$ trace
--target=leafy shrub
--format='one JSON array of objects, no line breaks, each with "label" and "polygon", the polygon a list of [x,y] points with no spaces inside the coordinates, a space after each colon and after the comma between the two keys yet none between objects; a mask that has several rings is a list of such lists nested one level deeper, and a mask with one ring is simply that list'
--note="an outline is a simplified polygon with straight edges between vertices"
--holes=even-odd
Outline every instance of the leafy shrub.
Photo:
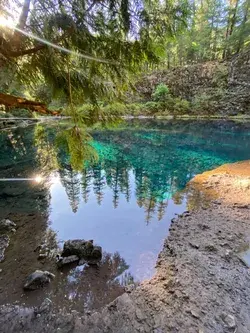
[{"label": "leafy shrub", "polygon": [[127,112],[129,115],[138,116],[143,114],[143,104],[137,103],[132,103],[127,106]]},{"label": "leafy shrub", "polygon": [[113,104],[109,104],[104,107],[103,108],[104,112],[109,113],[112,115],[117,116],[126,114],[127,110],[126,105],[125,105],[121,103],[111,103]]},{"label": "leafy shrub", "polygon": [[158,85],[157,86],[155,90],[152,94],[152,98],[155,102],[164,101],[165,101],[169,94],[169,90],[168,86],[162,83]]},{"label": "leafy shrub", "polygon": [[31,118],[32,118],[32,113],[31,111],[26,109],[16,108],[17,109],[13,109],[12,108],[11,113],[14,117]]},{"label": "leafy shrub", "polygon": [[8,112],[7,112],[0,110],[0,118],[10,118],[13,116]]},{"label": "leafy shrub", "polygon": [[214,73],[212,80],[213,85],[216,87],[226,88],[228,83],[228,68],[227,64],[218,64],[215,72]]},{"label": "leafy shrub", "polygon": [[174,109],[173,107],[174,114],[181,115],[183,115],[189,113],[190,109],[190,105],[189,101],[188,101],[184,99],[179,98],[175,98],[174,101]]},{"label": "leafy shrub", "polygon": [[195,97],[192,103],[192,109],[194,113],[202,113],[207,115],[216,113],[217,112],[220,106],[220,102],[224,96],[225,92],[224,90],[219,88],[220,89],[213,89],[213,90],[206,93],[201,94]]},{"label": "leafy shrub", "polygon": [[161,106],[160,103],[151,101],[144,104],[144,110],[143,114],[144,113],[152,115],[156,113],[160,110]]}]

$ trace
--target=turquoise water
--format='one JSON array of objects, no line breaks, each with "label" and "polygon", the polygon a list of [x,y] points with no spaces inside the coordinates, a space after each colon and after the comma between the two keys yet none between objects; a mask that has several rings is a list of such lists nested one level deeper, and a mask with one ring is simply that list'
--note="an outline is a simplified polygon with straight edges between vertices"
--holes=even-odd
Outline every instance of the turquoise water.
[{"label": "turquoise water", "polygon": [[[23,248],[15,250],[16,243],[23,240],[17,238],[22,227],[27,229],[27,239],[36,238],[34,242],[26,240],[31,252],[34,253],[34,245],[50,234],[54,240],[52,248],[60,248],[65,240],[78,238],[91,239],[103,248],[105,255],[102,263],[97,271],[83,266],[68,271],[62,276],[57,274],[56,281],[50,288],[24,297],[26,304],[36,304],[36,300],[48,296],[67,307],[69,302],[76,309],[100,307],[120,294],[126,284],[139,282],[152,276],[157,258],[168,232],[171,219],[186,209],[187,201],[185,194],[180,192],[194,175],[226,163],[250,158],[250,124],[246,123],[194,121],[165,121],[139,120],[121,124],[120,128],[92,130],[91,135],[93,139],[84,132],[57,124],[52,126],[38,124],[33,127],[15,129],[0,132],[0,206],[1,216],[18,220],[33,217],[32,223],[21,223],[10,248],[6,253],[5,265],[11,268],[11,251],[15,251],[17,260],[21,264],[14,267],[24,275],[35,269],[42,267],[54,271],[53,260],[41,264],[22,255]],[[20,300],[17,282],[8,280],[11,288],[1,300]],[[85,287],[79,291],[79,283]],[[89,292],[92,296],[92,301],[89,300]],[[17,292],[10,295],[12,289]]]}]

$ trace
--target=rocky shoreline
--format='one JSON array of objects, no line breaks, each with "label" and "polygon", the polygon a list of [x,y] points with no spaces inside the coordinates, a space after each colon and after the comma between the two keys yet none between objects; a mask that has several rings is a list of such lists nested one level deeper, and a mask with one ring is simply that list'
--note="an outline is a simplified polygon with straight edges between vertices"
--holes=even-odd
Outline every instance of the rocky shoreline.
[{"label": "rocky shoreline", "polygon": [[124,333],[145,332],[164,333],[162,332],[214,333],[235,332],[246,333],[250,331],[250,272],[246,262],[242,260],[242,252],[247,250],[250,246],[250,161],[227,165],[195,177],[187,189],[187,196],[190,212],[188,211],[172,221],[169,236],[166,240],[157,262],[157,272],[151,280],[145,281],[137,288],[129,287],[126,292],[99,312],[90,312],[81,317],[77,312],[54,312],[52,303],[48,302],[37,309],[27,308],[21,308],[16,305],[4,305],[0,311],[0,332],[75,332],[101,333],[106,332]]}]

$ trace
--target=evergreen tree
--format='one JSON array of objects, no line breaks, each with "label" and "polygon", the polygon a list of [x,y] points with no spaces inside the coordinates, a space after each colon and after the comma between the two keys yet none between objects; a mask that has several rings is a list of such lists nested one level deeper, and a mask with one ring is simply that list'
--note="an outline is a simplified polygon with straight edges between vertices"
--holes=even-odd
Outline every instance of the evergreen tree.
[{"label": "evergreen tree", "polygon": [[[159,0],[153,2],[128,0],[107,0],[101,1],[87,0],[39,0],[32,2],[27,0],[11,2],[7,0],[1,3],[0,15],[13,20],[14,11],[21,12],[15,30],[0,26],[0,63],[1,69],[7,69],[18,80],[32,86],[40,82],[48,84],[56,96],[67,96],[69,104],[89,100],[96,105],[99,98],[106,99],[113,98],[129,84],[129,74],[138,71],[143,63],[158,62],[155,41],[155,36],[164,33],[173,32],[173,25],[184,20],[186,14],[182,7],[171,2],[163,3]],[[154,27],[154,34],[149,31]]]}]

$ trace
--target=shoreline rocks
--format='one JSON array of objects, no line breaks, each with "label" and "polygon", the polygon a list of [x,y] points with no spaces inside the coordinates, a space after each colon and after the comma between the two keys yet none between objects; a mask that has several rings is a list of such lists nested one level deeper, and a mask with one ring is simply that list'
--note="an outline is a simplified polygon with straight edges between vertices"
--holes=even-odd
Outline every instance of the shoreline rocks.
[{"label": "shoreline rocks", "polygon": [[16,230],[16,226],[17,228],[16,224],[8,219],[2,219],[0,222],[0,233],[4,233],[12,231],[15,232]]},{"label": "shoreline rocks", "polygon": [[[77,239],[73,240],[69,240],[64,243],[63,250],[61,256],[64,258],[71,257],[75,256],[74,260],[77,256],[81,262],[84,261],[89,264],[97,264],[102,258],[102,247],[93,245],[93,240],[86,241],[81,239]],[[70,259],[69,263],[73,262]]]},{"label": "shoreline rocks", "polygon": [[26,290],[34,290],[42,288],[46,285],[50,283],[51,281],[55,276],[55,275],[47,271],[36,270],[36,271],[29,275],[26,279],[23,289]]},{"label": "shoreline rocks", "polygon": [[63,266],[68,265],[75,263],[78,263],[80,259],[79,258],[78,256],[74,255],[66,257],[58,257],[57,266],[58,268],[62,268]]}]

